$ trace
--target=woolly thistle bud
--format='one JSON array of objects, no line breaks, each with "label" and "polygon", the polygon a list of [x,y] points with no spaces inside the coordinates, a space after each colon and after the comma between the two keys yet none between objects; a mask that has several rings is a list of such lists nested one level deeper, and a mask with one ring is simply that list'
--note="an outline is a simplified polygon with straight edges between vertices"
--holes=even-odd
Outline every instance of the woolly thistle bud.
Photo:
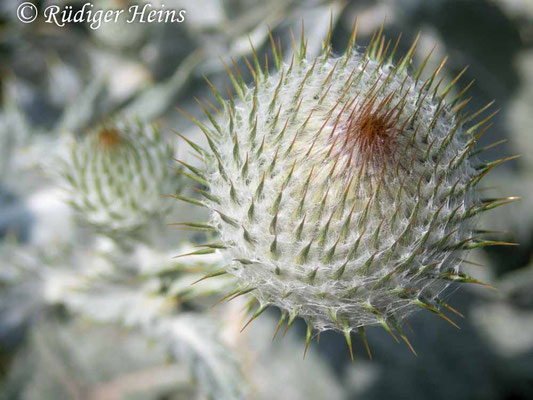
[{"label": "woolly thistle bud", "polygon": [[470,115],[462,112],[466,103],[459,101],[464,91],[448,102],[445,98],[461,74],[444,88],[435,79],[443,64],[425,80],[421,78],[425,63],[412,75],[408,71],[417,41],[398,64],[393,64],[394,50],[387,56],[389,47],[379,31],[363,54],[354,49],[355,29],[344,55],[333,57],[328,39],[321,55],[312,60],[306,59],[305,39],[289,64],[283,63],[280,51],[271,40],[276,70],[262,69],[254,51],[254,67],[248,64],[255,81],[251,88],[245,85],[237,68],[235,73],[227,68],[239,100],[224,101],[218,91],[208,82],[223,109],[222,116],[215,117],[204,108],[213,126],[209,127],[193,118],[208,140],[209,151],[190,143],[205,160],[205,170],[191,170],[209,186],[202,203],[212,211],[211,225],[194,224],[197,228],[217,230],[222,243],[205,245],[220,248],[228,265],[218,273],[231,273],[240,285],[226,297],[251,293],[259,304],[250,321],[272,304],[282,310],[279,329],[286,320],[288,329],[297,316],[304,318],[308,326],[306,346],[315,331],[332,329],[344,332],[351,350],[350,331],[359,329],[366,344],[364,326],[380,324],[396,339],[398,335],[411,347],[401,328],[401,321],[415,309],[425,308],[453,323],[440,309],[455,310],[438,298],[451,281],[481,283],[459,271],[464,250],[492,243],[480,239],[472,218],[479,212],[506,203],[506,198],[482,202],[474,191],[479,180],[500,161],[484,164],[475,161],[474,145],[483,132],[490,117],[466,126],[487,108]]},{"label": "woolly thistle bud", "polygon": [[115,125],[101,127],[98,131],[90,133],[80,141],[74,142],[63,165],[62,172],[69,195],[68,202],[77,210],[84,221],[108,233],[119,232],[129,232],[148,223],[152,217],[166,213],[169,209],[169,200],[161,195],[175,188],[176,184],[175,174],[170,173],[166,164],[172,155],[172,149],[161,140],[159,133],[140,123],[136,124],[119,123]]}]

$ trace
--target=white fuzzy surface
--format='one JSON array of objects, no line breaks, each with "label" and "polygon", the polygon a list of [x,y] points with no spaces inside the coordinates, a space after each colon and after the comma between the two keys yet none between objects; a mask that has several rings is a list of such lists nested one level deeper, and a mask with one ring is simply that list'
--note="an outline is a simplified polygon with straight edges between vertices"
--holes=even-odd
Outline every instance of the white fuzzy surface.
[{"label": "white fuzzy surface", "polygon": [[[430,127],[438,106],[431,93],[424,97],[423,81],[415,82],[405,71],[392,74],[390,81],[378,94],[376,104],[395,91],[390,110],[406,95],[398,126],[414,115],[419,98],[422,103],[417,117],[395,136],[392,146],[396,149],[396,156],[374,156],[368,161],[355,148],[351,159],[341,145],[347,134],[348,118],[351,112],[357,113],[366,94],[376,82],[379,88],[393,66],[370,60],[362,73],[365,60],[356,51],[343,68],[344,57],[324,59],[319,57],[312,73],[312,61],[303,61],[289,72],[289,65],[282,65],[281,70],[265,78],[260,77],[257,89],[257,125],[255,141],[251,136],[256,117],[250,118],[254,105],[254,88],[246,90],[244,101],[237,102],[233,117],[233,130],[229,118],[220,118],[222,134],[214,134],[221,165],[228,179],[221,175],[215,156],[206,164],[211,194],[219,199],[220,204],[209,203],[222,240],[228,247],[223,253],[230,272],[237,277],[242,289],[255,288],[252,293],[263,304],[275,305],[293,315],[301,316],[316,329],[339,329],[331,314],[350,329],[380,322],[381,318],[402,318],[417,307],[413,301],[418,297],[430,301],[448,285],[449,281],[438,279],[439,274],[458,271],[461,254],[445,247],[473,236],[472,220],[458,218],[475,202],[471,188],[457,195],[472,179],[476,173],[467,156],[453,169],[448,165],[462,154],[469,137],[461,127],[447,145],[443,145],[457,119],[447,107]],[[275,231],[270,227],[276,214],[274,205],[281,191],[283,195],[279,204]],[[337,243],[333,259],[325,261],[325,255]],[[236,227],[224,221],[219,212],[236,221]],[[333,129],[339,113],[346,103],[348,108],[339,117],[338,127]],[[250,220],[248,213],[253,198],[255,216]],[[337,279],[333,275],[345,264],[344,274]],[[353,207],[353,211],[347,231],[342,229]],[[360,237],[359,245],[353,257],[347,257]],[[239,146],[238,160],[234,153],[234,136]],[[301,238],[297,238],[297,230],[305,217]],[[270,250],[274,239],[278,242],[276,255]],[[311,243],[310,251],[305,259],[300,254]],[[264,175],[264,186],[261,196],[256,195]],[[242,169],[248,156],[248,172],[243,176]],[[336,67],[327,84],[323,84],[336,62]],[[276,140],[286,122],[287,127],[281,140]],[[312,170],[312,177],[306,193],[304,186]],[[304,199],[303,213],[298,212],[300,201]],[[450,238],[443,244],[436,244],[448,234]],[[368,312],[370,303],[379,313]],[[238,198],[231,198],[231,184]],[[275,127],[273,122],[279,108],[280,112]],[[263,139],[264,145],[261,154],[257,155]],[[290,181],[284,185],[294,165]],[[359,80],[346,83],[359,74]],[[274,96],[276,100],[273,108],[269,108]],[[342,199],[345,191],[347,196],[343,206]],[[449,195],[455,184],[455,195]],[[314,280],[308,277],[316,270]]]},{"label": "white fuzzy surface", "polygon": [[89,134],[80,141],[73,142],[70,153],[62,170],[69,201],[87,223],[109,231],[128,231],[144,225],[154,216],[164,214],[169,208],[169,199],[163,195],[172,193],[176,184],[173,172],[167,167],[172,155],[171,150],[150,127],[139,124],[120,123],[113,127],[120,133],[122,143],[112,149],[105,149],[99,141],[96,134]]}]

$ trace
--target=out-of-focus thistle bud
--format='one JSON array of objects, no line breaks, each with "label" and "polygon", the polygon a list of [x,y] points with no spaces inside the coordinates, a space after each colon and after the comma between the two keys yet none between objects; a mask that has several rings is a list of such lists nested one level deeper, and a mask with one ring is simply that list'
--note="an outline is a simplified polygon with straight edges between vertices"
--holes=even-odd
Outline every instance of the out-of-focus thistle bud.
[{"label": "out-of-focus thistle bud", "polygon": [[464,70],[446,86],[437,76],[444,63],[426,78],[422,78],[427,58],[418,70],[408,72],[417,40],[399,62],[394,64],[396,45],[385,39],[380,29],[364,53],[355,50],[355,27],[347,49],[340,57],[333,57],[328,36],[321,56],[307,60],[304,36],[290,63],[283,62],[280,48],[271,40],[276,70],[270,73],[254,55],[254,65],[248,64],[256,84],[251,87],[246,86],[236,65],[234,73],[227,67],[237,98],[224,101],[218,91],[209,83],[223,110],[213,115],[204,107],[212,128],[191,117],[206,136],[209,147],[204,149],[187,140],[205,163],[205,169],[190,168],[192,174],[206,187],[202,204],[213,212],[209,224],[183,223],[186,227],[216,231],[221,240],[197,252],[222,251],[227,265],[218,274],[231,273],[240,285],[225,297],[231,299],[249,292],[252,296],[250,322],[271,305],[282,310],[277,332],[286,321],[288,330],[296,317],[304,318],[308,326],[306,348],[314,333],[333,328],[344,333],[353,358],[350,332],[358,329],[368,350],[364,327],[381,324],[396,340],[402,339],[412,348],[400,325],[407,315],[418,309],[426,309],[455,324],[443,311],[459,313],[438,297],[451,282],[482,283],[459,271],[467,249],[499,243],[483,240],[474,223],[476,214],[509,202],[513,198],[482,200],[476,191],[479,180],[503,160],[485,163],[478,162],[476,156],[481,150],[474,147],[494,114],[482,116],[491,104],[472,114],[465,113],[466,100],[461,100],[468,86],[454,98],[445,99]]},{"label": "out-of-focus thistle bud", "polygon": [[163,215],[169,211],[171,203],[165,195],[176,189],[177,182],[176,175],[167,166],[173,155],[171,147],[163,141],[157,129],[138,123],[118,123],[104,125],[98,130],[90,133],[80,140],[73,141],[61,172],[69,195],[69,202],[85,222],[96,227],[105,233],[127,233],[144,226],[152,219]]}]

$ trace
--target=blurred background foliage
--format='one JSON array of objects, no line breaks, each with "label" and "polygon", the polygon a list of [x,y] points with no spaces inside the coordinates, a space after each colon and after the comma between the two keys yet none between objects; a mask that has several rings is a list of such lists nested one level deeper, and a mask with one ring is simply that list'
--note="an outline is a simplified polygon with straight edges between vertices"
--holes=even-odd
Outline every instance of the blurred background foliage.
[{"label": "blurred background foliage", "polygon": [[[42,16],[29,25],[18,22],[15,12],[20,0],[2,0],[0,7],[0,279],[0,398],[11,399],[273,399],[533,399],[533,89],[533,0],[355,0],[351,1],[287,0],[153,0],[149,3],[187,11],[185,23],[175,24],[108,23],[93,31],[85,24],[68,24],[64,28],[44,23]],[[501,110],[479,146],[505,140],[484,155],[491,160],[519,153],[522,157],[497,168],[485,182],[486,197],[521,196],[521,202],[488,213],[480,223],[485,229],[504,230],[493,238],[518,242],[521,246],[490,248],[472,253],[469,273],[497,287],[496,292],[474,286],[454,291],[450,302],[466,315],[461,331],[424,313],[410,318],[411,340],[419,355],[415,357],[378,329],[368,331],[374,359],[369,362],[361,351],[352,365],[342,336],[326,332],[302,361],[304,327],[299,325],[282,340],[271,341],[275,326],[272,310],[240,334],[242,302],[210,308],[228,283],[224,280],[190,286],[192,282],[215,268],[218,261],[215,254],[200,264],[195,258],[171,259],[197,244],[203,233],[176,232],[165,223],[192,218],[202,212],[177,202],[169,216],[149,231],[156,232],[149,242],[137,239],[126,247],[80,223],[63,200],[55,172],[66,134],[81,137],[100,124],[119,119],[138,119],[155,124],[180,155],[187,149],[170,131],[175,129],[189,138],[196,134],[191,122],[175,110],[177,106],[200,118],[203,112],[193,98],[212,100],[204,75],[221,91],[229,82],[220,59],[240,65],[246,82],[254,82],[242,60],[251,56],[249,40],[260,54],[268,53],[268,26],[280,40],[286,57],[291,58],[290,29],[298,33],[304,20],[310,56],[318,52],[330,22],[332,14],[334,51],[341,52],[347,43],[355,16],[359,18],[358,44],[364,46],[381,23],[388,38],[402,33],[401,50],[407,50],[418,31],[423,31],[414,62],[419,65],[435,44],[429,67],[435,68],[445,55],[450,56],[444,70],[447,81],[468,65],[461,87],[475,78],[468,107],[474,111],[494,99]],[[39,11],[50,5],[81,7],[83,0],[36,0]],[[129,7],[129,0],[93,0],[96,9]],[[357,350],[364,347],[358,337],[353,338]]]}]

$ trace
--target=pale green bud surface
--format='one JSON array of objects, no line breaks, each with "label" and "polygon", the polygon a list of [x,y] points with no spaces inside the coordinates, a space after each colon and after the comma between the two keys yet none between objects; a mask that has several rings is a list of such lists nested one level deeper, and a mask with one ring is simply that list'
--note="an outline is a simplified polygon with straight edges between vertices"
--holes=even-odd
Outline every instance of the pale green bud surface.
[{"label": "pale green bud surface", "polygon": [[161,138],[156,129],[139,123],[118,123],[106,125],[71,144],[69,155],[65,158],[62,172],[69,202],[85,222],[107,232],[126,232],[145,226],[151,218],[165,214],[170,208],[169,198],[162,196],[171,192],[176,186],[175,175],[168,169],[168,163],[172,156],[172,150]]},{"label": "pale green bud surface", "polygon": [[250,293],[260,303],[252,319],[272,305],[282,311],[281,324],[302,316],[308,324],[308,342],[313,331],[332,329],[345,332],[351,350],[350,331],[370,325],[380,324],[395,337],[393,329],[408,343],[400,326],[403,319],[417,309],[426,308],[451,322],[439,309],[457,312],[437,297],[452,281],[481,283],[459,271],[466,250],[490,244],[477,236],[474,220],[477,213],[504,203],[508,198],[487,203],[480,200],[476,192],[477,182],[499,162],[483,164],[477,161],[474,146],[489,119],[474,120],[484,111],[471,115],[462,112],[465,104],[459,96],[445,100],[457,78],[448,86],[438,84],[437,71],[422,79],[422,69],[413,72],[407,71],[416,43],[398,64],[382,50],[384,41],[379,34],[365,53],[355,51],[352,40],[344,55],[333,57],[328,42],[319,58],[307,59],[302,45],[290,63],[284,63],[274,45],[275,72],[262,69],[257,57],[251,70],[256,84],[250,87],[245,85],[238,70],[229,73],[237,95],[226,102],[212,86],[222,108],[222,115],[208,114],[212,128],[196,121],[208,140],[209,148],[198,150],[205,161],[205,170],[197,172],[207,182],[208,194],[202,203],[212,211],[211,227],[219,233],[226,272],[235,276],[240,286],[228,296]]}]

